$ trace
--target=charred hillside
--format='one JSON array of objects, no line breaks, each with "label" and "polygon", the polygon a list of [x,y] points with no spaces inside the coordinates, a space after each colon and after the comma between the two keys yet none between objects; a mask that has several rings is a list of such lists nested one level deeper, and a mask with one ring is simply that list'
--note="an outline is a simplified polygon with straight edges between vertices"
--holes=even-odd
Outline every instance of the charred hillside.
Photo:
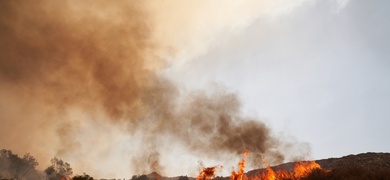
[{"label": "charred hillside", "polygon": [[358,166],[371,169],[388,168],[390,168],[390,153],[379,153],[370,152],[366,153],[361,154],[344,156],[340,158],[330,158],[326,159],[318,160],[316,162],[321,165],[322,168],[327,169],[332,169],[345,167]]},{"label": "charred hillside", "polygon": [[[338,158],[332,158],[317,160],[314,161],[319,164],[323,169],[330,170],[339,168],[354,167],[358,167],[370,169],[381,169],[386,168],[390,170],[390,153],[381,153],[367,152],[369,153],[364,153],[353,155],[349,155]],[[275,170],[283,170],[292,171],[294,167],[295,162],[290,162],[270,167]],[[257,169],[248,172],[247,175],[249,176],[254,175],[260,173],[264,171],[264,169]]]},{"label": "charred hillside", "polygon": [[[349,155],[338,158],[332,158],[317,160],[315,162],[320,165],[322,169],[314,171],[308,175],[306,179],[390,179],[390,153],[379,153],[370,152],[353,155]],[[289,171],[293,171],[295,163],[294,162],[286,163],[271,167],[274,171],[283,170]],[[260,174],[264,173],[267,169],[258,169],[252,170],[246,173],[248,177],[258,176]]]},{"label": "charred hillside", "polygon": [[[344,156],[339,158],[332,158],[317,160],[314,162],[292,162],[270,167],[269,169],[257,169],[245,172],[243,168],[239,171],[235,172],[236,177],[222,177],[214,173],[215,167],[204,168],[214,171],[206,176],[192,177],[185,176],[169,177],[163,176],[155,172],[149,174],[139,175],[135,175],[130,178],[124,178],[130,180],[209,180],[213,179],[218,180],[235,180],[239,179],[244,180],[283,180],[292,179],[296,180],[301,179],[307,180],[314,179],[390,179],[390,153],[375,153],[370,152],[361,154]],[[48,167],[43,171],[40,171],[35,168],[38,164],[34,157],[27,153],[21,157],[9,150],[4,149],[0,151],[0,179],[4,179],[39,180],[43,179],[47,180],[67,179],[80,180],[90,180],[95,179],[86,174],[73,176],[73,171],[69,164],[57,158],[52,159],[52,165]],[[308,163],[316,164],[317,166],[307,169],[303,174],[297,171],[297,165]],[[244,159],[239,162],[244,165]],[[274,176],[270,173],[273,169]],[[279,174],[283,170],[285,174]],[[322,167],[320,169],[318,165]]]},{"label": "charred hillside", "polygon": [[[370,152],[354,155],[349,155],[338,158],[332,158],[317,160],[315,162],[320,165],[322,169],[317,169],[311,172],[304,177],[299,179],[311,180],[312,179],[382,179],[390,179],[390,153],[377,153]],[[147,175],[133,176],[132,180],[193,180],[198,178],[192,177],[183,176],[173,177],[166,177],[162,176],[154,172]],[[247,179],[262,180],[267,178],[260,176],[265,173],[266,173],[267,169],[256,169],[247,172],[246,175]],[[280,170],[291,172],[294,171],[295,162],[286,163],[270,167],[276,172]],[[218,176],[213,179],[220,180],[230,180],[232,177],[224,177]],[[273,180],[277,179],[286,180],[292,178],[281,178],[275,177]]]}]

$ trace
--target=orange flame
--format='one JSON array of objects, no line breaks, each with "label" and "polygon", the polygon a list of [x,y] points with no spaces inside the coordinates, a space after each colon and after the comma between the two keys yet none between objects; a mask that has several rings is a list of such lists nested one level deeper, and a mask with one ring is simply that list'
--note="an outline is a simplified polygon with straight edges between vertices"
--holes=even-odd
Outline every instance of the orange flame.
[{"label": "orange flame", "polygon": [[197,180],[210,180],[214,178],[215,178],[215,172],[217,168],[220,169],[223,167],[221,166],[215,166],[213,167],[207,167],[202,169],[196,179]]},{"label": "orange flame", "polygon": [[315,161],[311,161],[309,162],[299,162],[295,164],[294,169],[295,177],[300,178],[304,177],[308,175],[315,169],[321,169],[320,165],[314,162]]},{"label": "orange flame", "polygon": [[[265,171],[258,176],[248,177],[246,176],[244,171],[245,167],[245,158],[249,156],[249,151],[245,150],[243,154],[243,158],[239,161],[238,166],[238,172],[232,171],[230,178],[230,180],[280,180],[287,179],[298,180],[308,176],[313,170],[317,169],[321,169],[320,165],[313,161],[300,162],[294,163],[294,171],[290,172],[283,170],[278,170],[275,174],[275,172],[269,165],[263,156],[263,163],[267,167]],[[202,170],[197,177],[196,180],[210,180],[215,178],[215,169],[218,167],[210,167],[202,169]]]},{"label": "orange flame", "polygon": [[247,150],[243,152],[243,156],[242,160],[238,163],[239,168],[237,172],[233,171],[232,170],[231,176],[231,180],[245,180],[248,178],[245,175],[244,171],[245,165],[245,158],[249,156],[249,151]]},{"label": "orange flame", "polygon": [[264,172],[259,176],[261,177],[254,177],[249,179],[254,180],[272,180],[291,179],[301,179],[308,176],[313,170],[317,169],[321,169],[320,165],[313,161],[308,161],[310,162],[299,162],[294,165],[294,171],[292,172],[288,172],[284,170],[279,170],[275,173],[272,168],[268,166],[265,172]]}]

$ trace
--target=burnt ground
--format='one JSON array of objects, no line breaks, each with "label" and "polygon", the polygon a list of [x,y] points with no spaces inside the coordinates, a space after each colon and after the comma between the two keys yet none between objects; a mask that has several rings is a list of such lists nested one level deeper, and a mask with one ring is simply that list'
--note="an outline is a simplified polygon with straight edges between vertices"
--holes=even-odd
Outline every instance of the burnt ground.
[{"label": "burnt ground", "polygon": [[[319,164],[323,170],[319,170],[312,173],[307,179],[386,179],[390,179],[390,153],[379,153],[369,152],[353,155],[349,155],[338,158],[332,158],[317,160],[314,161]],[[295,162],[286,163],[271,167],[274,171],[283,170],[292,171],[294,167]],[[266,170],[264,169],[257,169],[246,172],[248,176],[252,176],[260,174]],[[330,170],[327,173],[326,170]]]},{"label": "burnt ground", "polygon": [[[323,170],[315,171],[306,178],[304,178],[305,180],[318,179],[349,179],[353,180],[366,179],[371,180],[369,179],[378,180],[376,179],[390,180],[390,153],[379,153],[369,152],[353,155],[349,155],[338,158],[332,158],[317,160],[314,161],[321,166]],[[194,180],[194,177],[181,176],[175,177],[165,177],[153,172],[153,173],[146,175],[145,179],[140,178],[139,180]],[[271,167],[274,171],[281,170],[293,171],[295,162],[286,163]],[[265,171],[265,169],[254,169],[256,170],[251,170],[246,173],[247,177],[258,175]],[[229,180],[231,177],[221,177],[219,176],[214,179],[219,180]],[[132,179],[137,180],[137,178]]]}]

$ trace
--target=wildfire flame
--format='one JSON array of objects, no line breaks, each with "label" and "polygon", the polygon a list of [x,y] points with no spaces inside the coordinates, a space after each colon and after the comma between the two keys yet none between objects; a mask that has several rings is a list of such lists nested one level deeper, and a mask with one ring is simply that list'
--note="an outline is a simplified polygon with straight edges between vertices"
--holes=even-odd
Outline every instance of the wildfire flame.
[{"label": "wildfire flame", "polygon": [[215,166],[213,167],[207,167],[202,169],[196,179],[197,180],[211,180],[211,179],[215,178],[215,173],[216,169],[220,169],[223,167],[221,166]]},{"label": "wildfire flame", "polygon": [[275,173],[273,169],[268,166],[265,172],[263,172],[259,177],[249,178],[252,180],[275,180],[290,179],[297,180],[308,176],[313,170],[317,169],[321,169],[320,165],[313,161],[309,161],[307,162],[297,162],[294,166],[294,170],[293,172],[289,172],[284,170],[279,170]]},{"label": "wildfire flame", "polygon": [[[267,167],[264,172],[259,175],[251,177],[247,177],[244,172],[245,164],[245,160],[249,155],[249,151],[245,151],[243,154],[243,158],[239,161],[238,166],[238,172],[232,171],[230,178],[232,180],[280,180],[287,179],[298,180],[308,176],[313,170],[317,169],[321,169],[320,165],[313,161],[298,162],[294,164],[294,169],[291,173],[285,170],[279,170],[275,172],[268,164],[263,156],[263,162]],[[199,180],[209,180],[215,178],[215,171],[216,167],[210,167],[206,168],[203,168],[196,179]]]},{"label": "wildfire flame", "polygon": [[249,151],[247,150],[243,152],[243,156],[242,160],[238,163],[238,166],[239,168],[237,172],[233,171],[232,171],[230,180],[245,180],[248,178],[245,175],[244,171],[245,165],[245,158],[249,156]]}]

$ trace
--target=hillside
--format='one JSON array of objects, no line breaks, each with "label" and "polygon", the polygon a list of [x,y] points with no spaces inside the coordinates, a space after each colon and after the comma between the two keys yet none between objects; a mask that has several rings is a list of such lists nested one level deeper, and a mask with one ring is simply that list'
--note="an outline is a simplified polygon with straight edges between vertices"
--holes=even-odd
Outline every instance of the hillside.
[{"label": "hillside", "polygon": [[[326,176],[324,173],[325,171],[316,172],[312,175],[317,177],[306,178],[309,179],[364,179],[390,179],[390,153],[377,153],[369,152],[355,155],[349,155],[338,158],[331,158],[318,160],[314,161],[319,164],[324,170],[329,170],[329,172]],[[196,179],[193,177],[182,176],[178,177],[164,177],[154,172],[146,176],[148,180],[191,180]],[[280,170],[293,171],[295,162],[286,163],[270,167],[275,171]],[[245,174],[249,177],[259,175],[265,171],[265,169],[254,169],[256,170],[250,170]],[[215,179],[222,180],[229,180],[231,177],[218,177]]]},{"label": "hillside", "polygon": [[[315,162],[320,165],[323,170],[316,171],[312,173],[307,179],[390,179],[390,153],[377,153],[370,152],[354,155],[349,155],[338,158],[332,158],[317,160]],[[271,167],[274,171],[283,170],[289,171],[293,171],[295,162],[290,162]],[[255,169],[257,170],[252,170],[246,173],[248,177],[257,176],[265,172],[265,169]],[[227,177],[223,179],[229,179]]]},{"label": "hillside", "polygon": [[344,167],[356,166],[360,166],[372,169],[385,168],[390,168],[390,153],[378,153],[368,152],[370,153],[365,153],[354,155],[350,155],[339,158],[333,158],[318,160],[316,162],[321,165],[322,168],[327,169],[332,169]]},{"label": "hillside", "polygon": [[[327,159],[315,160],[316,164],[317,163],[324,169],[330,170],[339,168],[354,167],[360,167],[370,169],[390,169],[390,153],[379,153],[369,152],[367,153],[363,153],[355,155],[349,155],[338,158],[329,158]],[[274,170],[283,170],[292,171],[294,167],[294,162],[286,163],[270,167]],[[261,173],[265,170],[263,169],[257,169],[246,172],[249,177],[250,176]]]}]

